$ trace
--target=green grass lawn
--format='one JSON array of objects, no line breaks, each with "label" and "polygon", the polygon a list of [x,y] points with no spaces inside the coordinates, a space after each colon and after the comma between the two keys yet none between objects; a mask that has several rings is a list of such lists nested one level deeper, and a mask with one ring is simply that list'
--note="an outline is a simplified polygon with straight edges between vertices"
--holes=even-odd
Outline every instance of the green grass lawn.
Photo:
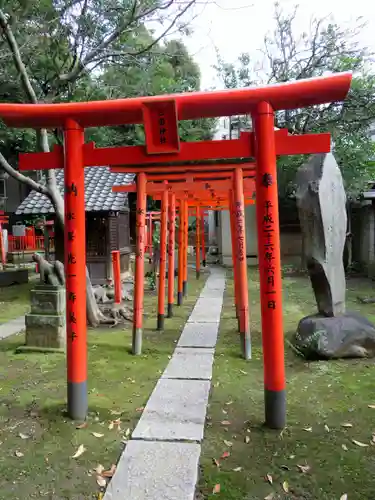
[{"label": "green grass lawn", "polygon": [[[253,349],[253,359],[246,362],[239,357],[240,347],[233,312],[233,281],[229,279],[226,293],[214,368],[213,384],[201,460],[200,492],[198,499],[222,498],[226,500],[345,500],[373,500],[375,496],[375,446],[370,444],[375,430],[375,365],[373,360],[353,360],[307,363],[296,357],[286,344],[286,352],[288,413],[288,426],[282,433],[263,428],[263,380],[260,329],[259,286],[256,272],[252,269],[249,274]],[[300,319],[316,309],[310,283],[306,277],[287,277],[283,279],[284,293],[284,326],[287,338],[291,337]],[[375,306],[359,304],[355,297],[374,295],[372,282],[349,278],[347,309],[360,312],[375,322]],[[212,494],[216,484],[220,486],[220,493]],[[226,451],[230,456],[221,458]]]},{"label": "green grass lawn", "polygon": [[27,313],[30,309],[30,291],[33,285],[33,281],[28,283],[17,285],[12,285],[8,287],[0,287],[0,325]]},{"label": "green grass lawn", "polygon": [[[145,310],[146,316],[142,356],[135,357],[130,354],[131,336],[131,327],[89,331],[89,400],[90,414],[87,427],[77,429],[75,423],[66,418],[64,413],[66,396],[66,374],[64,357],[58,354],[15,354],[14,350],[23,340],[20,336],[0,341],[0,499],[20,499],[25,500],[35,498],[79,500],[97,498],[99,489],[93,471],[100,463],[106,470],[117,462],[123,446],[122,441],[128,431],[133,429],[156,383],[167,363],[187,318],[205,281],[203,276],[198,283],[192,273],[188,288],[189,294],[182,307],[175,307],[175,318],[166,320],[164,333],[155,332],[157,295],[148,293],[145,297]],[[78,459],[71,458],[81,444],[87,449]],[[120,430],[116,424],[112,430],[110,422],[120,418]]]}]

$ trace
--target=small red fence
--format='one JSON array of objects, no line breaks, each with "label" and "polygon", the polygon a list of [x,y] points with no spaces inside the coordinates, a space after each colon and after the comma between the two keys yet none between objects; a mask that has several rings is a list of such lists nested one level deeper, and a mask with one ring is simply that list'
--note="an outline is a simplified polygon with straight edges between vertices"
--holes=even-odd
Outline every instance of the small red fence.
[{"label": "small red fence", "polygon": [[[30,237],[29,235],[23,236],[16,236],[8,235],[8,253],[16,252],[35,251],[44,251],[44,236],[36,236]],[[50,236],[49,241],[49,251],[54,251],[54,238]]]},{"label": "small red fence", "polygon": [[[44,236],[35,236],[35,228],[29,227],[31,228],[26,228],[25,235],[21,236],[8,235],[8,253],[17,252],[42,252],[45,250],[44,245]],[[49,251],[54,251],[54,234],[51,234],[49,238]]]}]

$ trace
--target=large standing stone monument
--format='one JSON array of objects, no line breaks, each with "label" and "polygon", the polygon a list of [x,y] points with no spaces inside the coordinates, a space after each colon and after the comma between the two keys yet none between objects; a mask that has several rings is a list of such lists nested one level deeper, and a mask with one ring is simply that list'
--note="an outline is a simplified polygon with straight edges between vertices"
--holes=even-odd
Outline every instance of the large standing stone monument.
[{"label": "large standing stone monument", "polygon": [[296,179],[297,189],[296,195],[305,253],[306,262],[317,305],[318,313],[301,319],[298,326],[295,338],[295,347],[307,358],[375,357],[375,327],[366,319],[356,313],[347,313],[345,309],[345,300],[346,284],[343,257],[347,229],[346,196],[341,173],[333,154],[316,154],[298,170]]}]

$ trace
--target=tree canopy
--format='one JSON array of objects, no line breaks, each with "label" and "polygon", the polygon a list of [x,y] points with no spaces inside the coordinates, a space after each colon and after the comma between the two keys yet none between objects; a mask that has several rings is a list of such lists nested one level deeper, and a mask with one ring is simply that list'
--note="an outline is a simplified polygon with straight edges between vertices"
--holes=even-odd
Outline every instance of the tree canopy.
[{"label": "tree canopy", "polygon": [[[190,56],[182,42],[178,40],[181,33],[188,31],[189,10],[197,0],[192,0],[182,3],[176,0],[40,0],[33,2],[26,0],[15,0],[11,2],[0,0],[0,57],[2,63],[0,69],[0,99],[4,102],[61,102],[106,99],[198,90],[200,86],[200,76],[199,69]],[[53,204],[59,220],[63,222],[62,198],[56,187],[54,171],[46,172],[46,184],[36,182],[30,177],[20,174],[16,167],[17,152],[37,149],[48,151],[51,144],[62,139],[58,130],[51,134],[43,130],[36,135],[33,131],[9,129],[0,124],[0,166],[10,175],[49,197]],[[123,144],[130,145],[143,142],[143,130],[141,126],[124,126],[86,130],[86,139],[95,140],[98,146]],[[213,132],[214,120],[197,120],[181,124],[181,140],[196,140],[209,138]]]},{"label": "tree canopy", "polygon": [[[279,128],[286,128],[292,134],[299,134],[311,132],[330,132],[332,136],[334,153],[341,168],[349,198],[357,198],[366,187],[369,181],[375,179],[374,146],[369,133],[371,125],[375,122],[375,74],[371,59],[371,54],[357,43],[357,36],[362,26],[360,18],[351,28],[344,28],[329,19],[311,19],[309,32],[299,32],[296,24],[297,8],[291,12],[285,12],[279,5],[275,3],[274,19],[275,27],[273,31],[265,36],[262,52],[263,56],[262,66],[258,67],[247,53],[241,54],[237,62],[228,64],[219,58],[217,70],[227,88],[257,84],[279,83],[324,75],[349,70],[353,71],[353,82],[347,99],[343,102],[301,109],[282,111],[276,113],[275,125]],[[295,173],[305,158],[300,156],[280,157],[278,164],[280,195],[285,198],[293,194]]]}]

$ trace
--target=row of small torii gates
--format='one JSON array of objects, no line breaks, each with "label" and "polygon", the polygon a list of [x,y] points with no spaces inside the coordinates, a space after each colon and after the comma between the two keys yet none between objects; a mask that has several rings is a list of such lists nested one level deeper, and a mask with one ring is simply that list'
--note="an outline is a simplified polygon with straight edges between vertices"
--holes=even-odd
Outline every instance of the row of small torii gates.
[{"label": "row of small torii gates", "polygon": [[[84,167],[109,166],[113,172],[137,173],[136,186],[118,186],[118,190],[137,190],[137,222],[133,338],[133,351],[135,355],[141,351],[144,279],[146,195],[161,199],[164,224],[162,248],[166,247],[167,206],[171,221],[177,208],[182,224],[186,224],[189,206],[197,209],[230,208],[231,222],[237,309],[242,350],[245,359],[250,357],[250,339],[244,208],[247,199],[252,198],[255,185],[257,218],[265,400],[265,423],[272,428],[284,428],[286,420],[286,406],[282,298],[276,157],[280,155],[323,153],[330,151],[330,134],[289,135],[286,130],[274,131],[274,115],[275,111],[299,108],[344,100],[349,90],[352,76],[348,73],[263,87],[78,103],[46,104],[0,104],[0,117],[10,127],[60,129],[64,130],[64,146],[55,146],[50,153],[28,153],[19,155],[20,171],[64,168],[65,253],[67,338],[67,385],[68,415],[74,419],[85,419],[88,409],[87,374],[86,262]],[[239,139],[215,141],[180,142],[178,121],[231,115],[251,115],[254,132],[242,133]],[[146,141],[144,146],[95,148],[93,143],[84,143],[84,128],[143,123]],[[185,269],[186,239],[182,230],[179,245],[180,271]],[[178,273],[177,301],[182,301],[184,275],[185,271]],[[206,183],[215,191],[215,204],[210,197],[211,189]],[[159,304],[159,314],[164,316],[164,304]],[[161,269],[160,282],[165,274]],[[171,295],[167,303],[173,304]],[[165,258],[160,264],[165,267]]]}]

